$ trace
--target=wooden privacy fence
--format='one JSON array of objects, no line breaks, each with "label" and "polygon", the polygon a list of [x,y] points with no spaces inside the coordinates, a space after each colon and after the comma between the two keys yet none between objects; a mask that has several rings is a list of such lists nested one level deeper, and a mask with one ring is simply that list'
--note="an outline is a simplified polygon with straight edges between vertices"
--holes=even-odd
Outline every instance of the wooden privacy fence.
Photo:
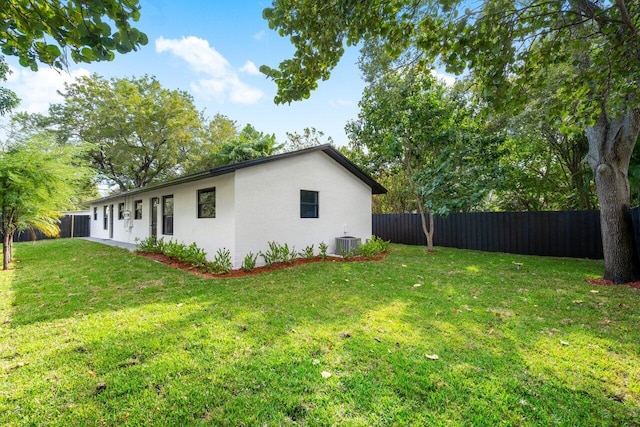
[{"label": "wooden privacy fence", "polygon": [[[90,215],[66,215],[61,218],[59,226],[60,228],[60,238],[79,237],[88,237],[90,234]],[[32,234],[28,231],[24,231],[17,234],[14,237],[14,241],[17,242],[32,241]],[[50,238],[37,230],[35,232],[37,241]]]},{"label": "wooden privacy fence", "polygon": [[[495,252],[548,256],[600,259],[603,257],[599,211],[555,211],[553,212],[497,212],[475,213],[453,213],[445,217],[434,216],[434,245],[439,246]],[[426,245],[426,239],[422,231],[419,214],[373,214],[373,234],[391,242],[413,245]],[[637,222],[639,208],[634,208],[634,213]]]}]

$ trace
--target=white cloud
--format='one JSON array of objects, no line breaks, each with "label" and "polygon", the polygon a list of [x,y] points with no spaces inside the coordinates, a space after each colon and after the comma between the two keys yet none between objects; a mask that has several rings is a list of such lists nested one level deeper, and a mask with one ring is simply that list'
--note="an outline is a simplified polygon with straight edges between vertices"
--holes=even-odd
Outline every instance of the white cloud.
[{"label": "white cloud", "polygon": [[244,73],[249,74],[249,75],[260,76],[261,74],[259,70],[255,64],[251,61],[247,61],[239,70]]},{"label": "white cloud", "polygon": [[329,105],[334,108],[347,107],[349,107],[353,105],[354,104],[350,101],[345,100],[341,99],[337,99],[337,100],[334,101],[334,100],[329,101]]},{"label": "white cloud", "polygon": [[[194,36],[190,36],[179,39],[166,39],[162,37],[155,40],[157,53],[169,52],[187,63],[191,71],[207,76],[191,83],[192,90],[204,98],[209,99],[213,98],[222,101],[228,99],[232,102],[246,104],[257,103],[264,95],[260,89],[252,87],[241,81],[227,60],[213,47],[209,45],[208,41]],[[241,72],[250,64],[255,68],[254,64],[249,61],[242,67]]]},{"label": "white cloud", "polygon": [[254,34],[253,38],[258,41],[262,39],[266,34],[264,30],[262,30],[255,34]]},{"label": "white cloud", "polygon": [[56,92],[64,90],[64,84],[73,82],[78,78],[82,76],[89,76],[91,72],[82,68],[68,72],[45,67],[41,65],[40,69],[36,72],[22,68],[9,67],[12,73],[8,75],[7,81],[3,86],[15,92],[22,101],[16,110],[31,113],[47,113],[50,104],[63,102],[63,98]]},{"label": "white cloud", "polygon": [[444,73],[439,72],[435,70],[432,70],[432,74],[436,77],[436,79],[443,81],[447,86],[453,86],[456,80],[456,77],[450,74]]}]

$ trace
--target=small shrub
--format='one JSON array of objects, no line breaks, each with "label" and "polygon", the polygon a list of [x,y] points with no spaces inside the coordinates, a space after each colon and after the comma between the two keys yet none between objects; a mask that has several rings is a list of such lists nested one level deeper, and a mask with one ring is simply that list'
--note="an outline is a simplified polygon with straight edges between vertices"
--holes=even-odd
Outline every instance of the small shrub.
[{"label": "small shrub", "polygon": [[241,267],[243,271],[248,272],[252,271],[255,267],[258,254],[254,254],[250,252],[244,257]]},{"label": "small shrub", "polygon": [[341,248],[341,253],[342,257],[346,260],[348,260],[352,258],[358,254],[358,250],[355,248],[351,248],[347,251],[345,248]]},{"label": "small shrub", "polygon": [[165,244],[163,249],[163,253],[167,256],[171,258],[177,259],[179,260],[183,253],[186,249],[186,246],[177,242],[173,240],[171,240]]},{"label": "small shrub", "polygon": [[293,247],[289,248],[288,244],[285,243],[281,248],[280,252],[281,260],[288,264],[291,264],[298,256],[296,249]]},{"label": "small shrub", "polygon": [[283,249],[278,243],[274,242],[268,242],[269,249],[265,252],[259,252],[259,255],[264,259],[265,265],[269,266],[276,262],[282,261],[283,259],[282,255]]},{"label": "small shrub", "polygon": [[322,241],[319,245],[319,254],[322,260],[326,260],[327,256],[328,245],[323,242]]},{"label": "small shrub", "polygon": [[314,256],[314,246],[313,244],[309,246],[308,246],[302,251],[299,254],[300,257],[309,260],[313,258]]},{"label": "small shrub", "polygon": [[181,261],[189,263],[197,267],[201,267],[205,266],[207,261],[206,257],[206,253],[203,249],[198,247],[194,241],[192,244],[185,248],[183,252]]},{"label": "small shrub", "polygon": [[152,253],[163,253],[164,243],[162,239],[158,240],[156,236],[150,236],[150,237],[143,239],[136,238],[135,241],[138,251]]},{"label": "small shrub", "polygon": [[359,252],[362,256],[367,257],[371,257],[387,251],[390,245],[390,241],[385,241],[381,238],[376,236],[372,236],[370,240],[363,244],[359,248]]},{"label": "small shrub", "polygon": [[232,266],[230,251],[226,248],[222,248],[217,251],[212,262],[207,263],[205,268],[209,272],[216,274],[222,274],[227,273],[231,270]]}]

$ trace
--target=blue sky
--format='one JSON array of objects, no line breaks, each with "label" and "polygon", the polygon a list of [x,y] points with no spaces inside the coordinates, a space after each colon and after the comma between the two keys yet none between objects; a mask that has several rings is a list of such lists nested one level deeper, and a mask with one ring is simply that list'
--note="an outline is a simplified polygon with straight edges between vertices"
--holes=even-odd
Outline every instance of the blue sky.
[{"label": "blue sky", "polygon": [[250,123],[263,132],[276,134],[279,141],[284,142],[287,132],[301,132],[306,127],[314,127],[332,137],[336,145],[344,145],[347,141],[344,129],[346,122],[357,117],[359,101],[364,85],[357,67],[358,49],[349,49],[329,80],[321,83],[310,99],[286,105],[274,105],[273,100],[276,90],[275,84],[257,71],[261,64],[275,66],[292,55],[293,49],[288,40],[269,29],[266,21],[262,19],[262,11],[271,2],[248,0],[226,1],[197,0],[186,2],[163,0],[142,0],[141,20],[135,26],[147,34],[150,43],[137,52],[117,56],[113,62],[89,64],[70,64],[69,73],[59,72],[43,65],[36,74],[21,67],[13,57],[6,58],[14,72],[3,85],[15,91],[23,101],[18,110],[46,113],[49,103],[63,101],[55,92],[63,89],[63,84],[76,76],[97,73],[105,77],[140,77],[146,74],[156,76],[164,87],[186,91],[193,96],[197,107],[210,117],[217,113],[221,113],[236,121],[240,127]]}]

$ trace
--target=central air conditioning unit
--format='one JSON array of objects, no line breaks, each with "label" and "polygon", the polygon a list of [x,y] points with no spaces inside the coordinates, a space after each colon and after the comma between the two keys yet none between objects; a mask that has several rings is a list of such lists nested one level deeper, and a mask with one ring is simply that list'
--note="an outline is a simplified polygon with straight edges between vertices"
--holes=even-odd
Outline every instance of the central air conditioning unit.
[{"label": "central air conditioning unit", "polygon": [[353,253],[357,253],[359,247],[361,242],[361,238],[358,238],[350,236],[346,236],[342,237],[336,237],[336,254],[342,255],[343,254]]}]

